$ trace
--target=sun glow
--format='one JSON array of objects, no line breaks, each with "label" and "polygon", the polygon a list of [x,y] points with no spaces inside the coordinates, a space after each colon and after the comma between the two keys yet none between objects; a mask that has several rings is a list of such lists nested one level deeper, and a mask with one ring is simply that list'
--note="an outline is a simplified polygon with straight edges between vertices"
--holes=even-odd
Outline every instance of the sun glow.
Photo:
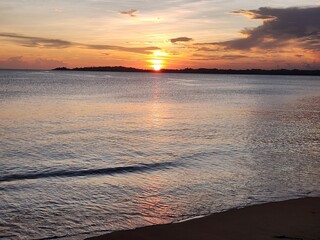
[{"label": "sun glow", "polygon": [[148,61],[151,62],[151,66],[154,70],[155,71],[159,71],[163,68],[164,64],[164,60],[165,62],[166,58],[168,55],[167,53],[159,50],[153,52],[153,59],[152,59]]},{"label": "sun glow", "polygon": [[153,55],[157,57],[164,57],[168,55],[167,53],[162,51],[157,50],[153,52]]},{"label": "sun glow", "polygon": [[160,59],[153,59],[152,61],[151,59],[152,66],[155,71],[159,71],[161,70],[163,65],[163,61]]},{"label": "sun glow", "polygon": [[162,68],[162,66],[160,65],[153,65],[154,70],[156,71],[160,71]]}]

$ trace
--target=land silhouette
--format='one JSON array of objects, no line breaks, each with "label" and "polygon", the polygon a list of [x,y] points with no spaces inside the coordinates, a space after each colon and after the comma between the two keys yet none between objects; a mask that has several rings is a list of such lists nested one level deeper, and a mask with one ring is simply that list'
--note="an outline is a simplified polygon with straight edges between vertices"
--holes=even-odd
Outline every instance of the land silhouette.
[{"label": "land silhouette", "polygon": [[174,69],[162,69],[158,71],[152,70],[134,68],[130,67],[118,66],[101,66],[97,67],[84,67],[78,68],[80,67],[73,68],[59,67],[52,70],[67,71],[90,71],[113,72],[148,72],[171,73],[185,73],[208,74],[229,74],[262,75],[303,75],[316,76],[320,76],[320,70],[312,70],[290,69],[274,69],[270,70],[260,69],[244,69],[240,70],[230,69],[203,68],[193,69],[195,68]]}]

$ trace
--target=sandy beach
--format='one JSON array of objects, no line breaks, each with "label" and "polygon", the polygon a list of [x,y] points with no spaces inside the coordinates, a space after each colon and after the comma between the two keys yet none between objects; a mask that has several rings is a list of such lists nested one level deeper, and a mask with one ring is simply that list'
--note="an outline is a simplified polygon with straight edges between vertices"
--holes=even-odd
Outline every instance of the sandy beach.
[{"label": "sandy beach", "polygon": [[255,239],[278,239],[301,240],[313,240],[320,239],[320,197],[296,199],[273,203],[269,203],[247,207],[240,209],[235,209],[220,213],[213,214],[209,216],[179,223],[144,227],[133,230],[121,231],[115,232],[101,236],[88,238],[92,240],[148,240],[172,240],[207,240],[220,239],[224,240]]}]

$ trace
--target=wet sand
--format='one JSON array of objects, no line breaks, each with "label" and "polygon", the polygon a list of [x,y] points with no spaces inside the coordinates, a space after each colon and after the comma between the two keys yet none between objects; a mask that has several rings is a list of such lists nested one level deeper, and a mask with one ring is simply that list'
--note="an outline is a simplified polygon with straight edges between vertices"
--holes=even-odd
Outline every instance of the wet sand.
[{"label": "wet sand", "polygon": [[243,239],[248,240],[280,239],[295,240],[320,240],[320,197],[316,198],[309,198],[297,199],[273,203],[269,203],[247,207],[240,209],[235,209],[220,213],[213,214],[209,216],[180,223],[160,225],[145,227],[132,230],[120,231],[88,239],[95,240],[195,240],[239,240]]}]

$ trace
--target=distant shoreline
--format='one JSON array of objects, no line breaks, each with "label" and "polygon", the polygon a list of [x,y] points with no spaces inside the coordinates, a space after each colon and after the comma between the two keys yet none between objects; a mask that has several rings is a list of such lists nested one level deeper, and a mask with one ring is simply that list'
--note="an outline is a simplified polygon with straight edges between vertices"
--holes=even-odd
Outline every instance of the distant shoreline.
[{"label": "distant shoreline", "polygon": [[191,68],[179,69],[163,69],[159,71],[141,69],[128,67],[118,66],[107,66],[103,67],[93,67],[71,68],[61,67],[53,69],[55,71],[86,71],[109,72],[141,72],[164,73],[183,73],[206,74],[229,74],[252,75],[277,75],[306,76],[320,76],[320,70],[303,70],[295,69],[291,70],[287,69],[275,69],[271,70],[255,69],[245,69],[241,70],[225,69],[215,69],[203,68],[195,69]]},{"label": "distant shoreline", "polygon": [[289,239],[293,240],[306,239],[317,239],[320,235],[320,197],[307,198],[297,199],[251,206],[240,209],[233,209],[225,212],[212,214],[208,216],[179,223],[149,226],[132,230],[118,231],[100,236],[88,238],[88,240],[140,240],[144,239],[163,240],[206,240],[221,239],[225,240],[244,239],[248,240],[263,239]]}]

